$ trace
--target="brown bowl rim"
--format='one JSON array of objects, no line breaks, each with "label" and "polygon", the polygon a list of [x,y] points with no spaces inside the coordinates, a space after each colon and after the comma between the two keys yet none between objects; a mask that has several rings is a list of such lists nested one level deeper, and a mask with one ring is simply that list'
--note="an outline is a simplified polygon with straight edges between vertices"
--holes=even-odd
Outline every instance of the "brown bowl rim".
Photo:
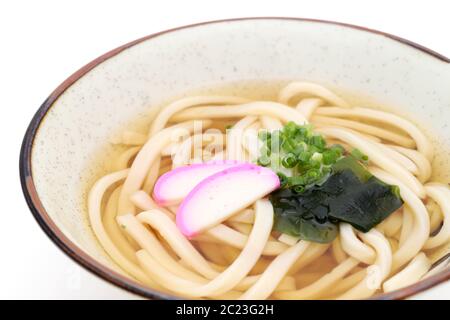
[{"label": "brown bowl rim", "polygon": [[[137,44],[156,37],[181,30],[211,24],[251,20],[287,20],[331,24],[359,30],[384,36],[425,53],[439,60],[450,64],[450,59],[434,51],[416,43],[394,35],[360,26],[333,21],[305,18],[283,17],[245,17],[210,21],[192,24],[179,27],[148,35],[120,46],[104,54],[90,62],[71,75],[54,90],[43,103],[33,117],[24,136],[21,148],[19,165],[21,182],[23,193],[30,210],[40,226],[47,235],[60,249],[77,263],[97,276],[132,293],[151,299],[164,299],[169,300],[180,299],[178,297],[163,293],[142,285],[135,281],[122,275],[98,262],[87,254],[67,237],[63,233],[52,220],[46,211],[39,198],[32,176],[31,157],[34,138],[45,115],[64,91],[98,65],[108,59]],[[450,278],[450,270],[446,270],[412,285],[392,292],[378,295],[373,299],[403,299],[423,291],[444,282]]]}]

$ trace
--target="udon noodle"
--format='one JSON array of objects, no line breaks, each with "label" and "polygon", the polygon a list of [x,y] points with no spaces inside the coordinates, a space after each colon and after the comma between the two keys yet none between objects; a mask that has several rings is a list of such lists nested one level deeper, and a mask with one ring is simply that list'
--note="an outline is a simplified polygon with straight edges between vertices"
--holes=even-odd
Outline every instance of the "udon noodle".
[{"label": "udon noodle", "polygon": [[[90,224],[99,242],[109,256],[128,276],[149,287],[177,296],[196,299],[360,299],[401,288],[421,280],[429,271],[437,253],[447,249],[450,237],[450,191],[446,184],[430,181],[434,148],[419,128],[409,121],[392,113],[351,105],[335,93],[317,84],[294,81],[281,89],[278,101],[256,101],[234,96],[193,96],[178,100],[162,108],[150,125],[148,133],[124,132],[119,142],[128,148],[113,161],[113,171],[98,180],[90,190],[88,202]],[[348,150],[356,147],[369,157],[369,171],[383,182],[398,186],[404,205],[369,232],[363,233],[346,223],[340,223],[338,236],[329,244],[310,242],[273,231],[274,210],[268,198],[258,199],[255,203],[218,224],[191,238],[184,236],[175,223],[177,206],[159,206],[152,197],[152,190],[159,176],[177,167],[218,159],[256,162],[257,130],[264,129],[270,131],[278,130],[290,120],[300,124],[311,123],[315,131],[323,135],[329,144],[338,143]]]}]

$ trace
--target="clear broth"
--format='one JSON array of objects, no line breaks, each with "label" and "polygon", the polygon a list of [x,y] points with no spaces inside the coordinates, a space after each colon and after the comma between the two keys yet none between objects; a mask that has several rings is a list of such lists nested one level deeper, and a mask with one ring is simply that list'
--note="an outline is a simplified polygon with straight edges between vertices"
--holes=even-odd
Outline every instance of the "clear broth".
[{"label": "clear broth", "polygon": [[[229,95],[245,97],[254,100],[261,100],[276,101],[279,92],[282,87],[286,85],[289,81],[246,81],[244,82],[232,83],[220,86],[197,89],[177,96],[156,106],[149,106],[149,111],[147,115],[130,122],[126,129],[142,133],[146,133],[152,120],[156,115],[158,111],[169,103],[183,97],[197,95]],[[432,164],[433,173],[431,180],[438,181],[443,183],[450,184],[450,146],[444,145],[436,134],[432,130],[421,123],[406,111],[397,107],[389,105],[385,103],[380,103],[376,99],[358,94],[338,88],[329,88],[344,98],[352,105],[357,106],[362,106],[387,111],[404,117],[413,122],[426,133],[433,145],[436,151],[435,158]],[[90,189],[97,179],[111,171],[110,161],[124,151],[126,147],[105,141],[105,145],[101,148],[97,157],[97,162],[92,164],[89,169],[84,172],[90,172],[85,188],[81,189],[82,197],[86,199]],[[330,249],[323,256],[312,264],[304,268],[303,272],[313,274],[315,270],[322,265],[321,269],[326,269],[330,270],[337,264],[330,262],[334,260]],[[444,248],[440,248],[439,253],[432,255],[431,259],[435,261],[444,254],[441,252],[447,252],[450,246],[450,244]],[[115,135],[120,134],[121,130],[113,133],[111,140],[114,140]],[[86,213],[86,221],[89,226],[88,220]]]}]

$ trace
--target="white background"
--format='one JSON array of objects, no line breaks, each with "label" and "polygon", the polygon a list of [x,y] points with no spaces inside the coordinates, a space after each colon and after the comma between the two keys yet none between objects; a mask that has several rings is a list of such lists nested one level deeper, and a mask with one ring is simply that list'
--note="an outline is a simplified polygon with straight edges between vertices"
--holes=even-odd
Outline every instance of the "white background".
[{"label": "white background", "polygon": [[[332,20],[360,25],[391,33],[415,41],[450,58],[450,21],[448,1],[429,0],[425,1],[369,1],[275,0],[267,1],[263,0],[155,1],[20,1],[1,1],[0,8],[0,135],[1,139],[0,212],[0,298],[59,298],[63,299],[80,298],[133,298],[133,296],[98,279],[74,263],[51,243],[33,219],[26,205],[20,188],[18,166],[19,148],[25,130],[34,113],[50,92],[69,75],[88,62],[107,51],[139,37],[173,27],[203,21],[244,16],[285,16],[314,18]],[[427,298],[450,298],[450,283],[436,290],[426,294]]]}]

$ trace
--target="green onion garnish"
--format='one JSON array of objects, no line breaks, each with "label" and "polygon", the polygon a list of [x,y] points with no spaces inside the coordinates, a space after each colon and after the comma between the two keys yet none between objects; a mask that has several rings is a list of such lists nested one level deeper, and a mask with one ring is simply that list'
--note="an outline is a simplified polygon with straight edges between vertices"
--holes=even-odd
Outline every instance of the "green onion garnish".
[{"label": "green onion garnish", "polygon": [[[335,145],[327,146],[324,137],[313,132],[311,125],[298,125],[293,122],[288,122],[282,129],[271,132],[266,131],[262,131],[257,135],[262,144],[258,160],[258,164],[263,166],[270,167],[276,172],[283,175],[283,184],[286,188],[295,186],[297,192],[303,191],[310,186],[323,183],[330,174],[331,166],[344,156],[346,150],[340,145]],[[368,160],[367,156],[357,149],[355,149],[350,153],[356,160],[364,162]]]}]

